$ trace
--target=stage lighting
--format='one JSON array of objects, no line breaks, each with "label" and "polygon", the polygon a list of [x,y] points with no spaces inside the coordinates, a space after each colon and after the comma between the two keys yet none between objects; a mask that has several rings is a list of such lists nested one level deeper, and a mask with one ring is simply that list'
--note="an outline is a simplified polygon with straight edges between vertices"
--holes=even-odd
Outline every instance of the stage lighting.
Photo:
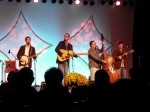
[{"label": "stage lighting", "polygon": [[109,0],[108,3],[109,5],[113,5],[114,1],[113,0]]},{"label": "stage lighting", "polygon": [[116,2],[115,0],[115,5],[118,6],[120,6],[121,2],[118,0]]},{"label": "stage lighting", "polygon": [[121,4],[124,6],[127,6],[128,5],[127,1],[125,1]]},{"label": "stage lighting", "polygon": [[34,3],[38,3],[38,0],[34,0]]},{"label": "stage lighting", "polygon": [[51,1],[53,4],[56,3],[56,0],[51,0]]},{"label": "stage lighting", "polygon": [[91,0],[90,3],[91,7],[92,6],[96,3],[92,0]]},{"label": "stage lighting", "polygon": [[83,3],[83,5],[87,5],[88,4],[88,0],[84,0]]},{"label": "stage lighting", "polygon": [[14,0],[9,0],[7,1],[12,2]]},{"label": "stage lighting", "polygon": [[46,0],[42,0],[42,3],[46,3],[48,1]]},{"label": "stage lighting", "polygon": [[73,2],[73,0],[68,0],[68,4],[70,4],[70,6]]},{"label": "stage lighting", "polygon": [[16,2],[21,2],[21,0],[16,0]]},{"label": "stage lighting", "polygon": [[103,5],[107,2],[105,0],[101,0],[101,4]]},{"label": "stage lighting", "polygon": [[135,4],[133,0],[130,0],[129,3],[129,4],[132,8]]},{"label": "stage lighting", "polygon": [[64,1],[65,0],[59,0],[59,2],[61,5]]},{"label": "stage lighting", "polygon": [[26,0],[27,4],[28,3],[32,0]]},{"label": "stage lighting", "polygon": [[75,4],[80,4],[81,1],[79,0],[75,0]]}]

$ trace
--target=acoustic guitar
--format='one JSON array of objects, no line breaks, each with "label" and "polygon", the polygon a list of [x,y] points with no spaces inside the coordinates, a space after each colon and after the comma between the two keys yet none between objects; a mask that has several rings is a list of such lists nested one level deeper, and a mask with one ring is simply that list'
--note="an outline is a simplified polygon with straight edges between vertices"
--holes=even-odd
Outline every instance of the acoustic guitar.
[{"label": "acoustic guitar", "polygon": [[64,61],[69,60],[67,59],[72,59],[74,57],[72,56],[79,55],[87,55],[89,53],[75,53],[71,50],[68,50],[60,49],[61,53],[65,54],[65,58],[62,58],[62,56],[58,55],[58,60],[63,62]]}]

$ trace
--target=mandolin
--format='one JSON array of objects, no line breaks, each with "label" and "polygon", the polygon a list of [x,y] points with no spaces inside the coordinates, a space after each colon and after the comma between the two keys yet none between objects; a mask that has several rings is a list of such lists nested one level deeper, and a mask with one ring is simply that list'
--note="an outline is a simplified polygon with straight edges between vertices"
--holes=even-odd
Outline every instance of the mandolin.
[{"label": "mandolin", "polygon": [[122,57],[125,56],[129,54],[130,53],[136,52],[132,49],[128,51],[123,53],[124,54],[119,55],[118,58],[120,59],[124,58]]}]

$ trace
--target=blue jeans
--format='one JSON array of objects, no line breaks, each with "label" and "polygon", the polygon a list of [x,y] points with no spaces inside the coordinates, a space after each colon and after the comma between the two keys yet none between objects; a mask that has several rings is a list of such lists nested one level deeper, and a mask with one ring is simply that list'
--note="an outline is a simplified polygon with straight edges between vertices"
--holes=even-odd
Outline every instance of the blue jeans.
[{"label": "blue jeans", "polygon": [[63,76],[67,75],[68,73],[69,64],[68,61],[64,61],[63,63],[59,63],[58,66],[59,69],[63,72]]},{"label": "blue jeans", "polygon": [[120,69],[116,69],[119,75],[119,79],[130,79],[130,78],[127,72],[126,68],[122,67]]}]

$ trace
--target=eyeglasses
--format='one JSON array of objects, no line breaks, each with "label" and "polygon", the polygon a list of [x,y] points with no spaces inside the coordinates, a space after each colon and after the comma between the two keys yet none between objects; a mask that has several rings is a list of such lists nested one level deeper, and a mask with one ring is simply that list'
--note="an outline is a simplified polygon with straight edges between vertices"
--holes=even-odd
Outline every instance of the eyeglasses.
[{"label": "eyeglasses", "polygon": [[64,37],[68,37],[70,36],[65,35]]}]

